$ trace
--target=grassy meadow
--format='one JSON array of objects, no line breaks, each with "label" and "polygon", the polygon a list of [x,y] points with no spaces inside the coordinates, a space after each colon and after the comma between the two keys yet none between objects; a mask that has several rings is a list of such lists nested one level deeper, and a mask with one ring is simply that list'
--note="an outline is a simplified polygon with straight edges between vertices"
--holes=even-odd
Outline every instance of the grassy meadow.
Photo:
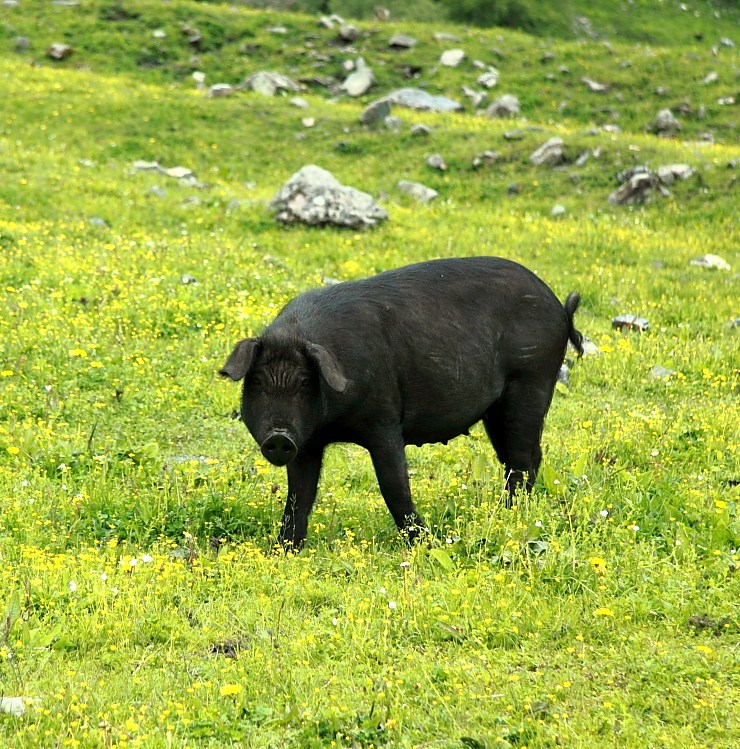
[{"label": "grassy meadow", "polygon": [[[600,38],[530,36],[510,30],[364,21],[350,50],[311,17],[189,1],[85,0],[78,7],[25,0],[0,9],[0,673],[0,748],[431,747],[438,749],[653,747],[736,747],[740,742],[740,344],[737,103],[738,59],[738,7],[732,4],[659,2],[591,3]],[[559,384],[543,435],[545,460],[535,491],[507,511],[502,502],[504,476],[481,427],[450,444],[407,449],[414,497],[431,530],[430,539],[410,549],[397,535],[364,450],[347,444],[329,448],[305,551],[288,556],[272,551],[286,493],[285,472],[269,465],[236,417],[240,389],[216,376],[236,340],[259,332],[291,296],[331,279],[354,279],[420,259],[488,253],[514,259],[535,270],[563,300],[572,289],[583,295],[576,325],[600,350],[572,364],[569,387]],[[278,226],[267,204],[297,169],[311,162],[379,198],[391,218],[373,230]],[[476,85],[475,59],[497,66],[502,77],[488,99],[512,92],[522,100],[521,119],[495,120],[475,113],[435,114],[394,108],[399,129],[367,128],[357,119],[368,102],[403,85],[420,85],[463,101],[460,85]],[[374,68],[376,86],[356,100],[307,83],[307,110],[249,91],[213,100],[197,89],[191,73],[205,71],[207,84],[236,82],[263,68],[300,78],[342,77],[341,62],[360,55]],[[642,206],[613,206],[606,202],[622,169],[688,163],[697,173]],[[556,168],[531,165],[529,154],[555,134],[565,142],[566,164]],[[131,168],[138,159],[192,169],[198,184]],[[647,128],[662,107],[672,107],[683,128],[671,138],[658,137]],[[395,187],[400,178],[422,181],[440,194],[423,206]],[[610,319],[629,312],[650,320],[644,333],[614,331]],[[437,65],[440,52],[452,45],[466,49],[467,59],[454,70]],[[723,257],[732,270],[708,270],[689,263],[708,252]],[[395,32],[411,33],[419,44],[404,53],[387,49]],[[75,52],[62,62],[44,56],[51,43],[68,42]],[[497,162],[474,171],[471,160],[486,149],[500,152]],[[424,161],[431,152],[444,155],[447,171],[432,170]],[[583,75],[612,86],[603,95],[587,90]],[[459,43],[434,40],[440,29],[456,34]],[[417,122],[432,128],[427,138],[410,134]],[[203,37],[196,49],[187,40],[193,28]]]}]

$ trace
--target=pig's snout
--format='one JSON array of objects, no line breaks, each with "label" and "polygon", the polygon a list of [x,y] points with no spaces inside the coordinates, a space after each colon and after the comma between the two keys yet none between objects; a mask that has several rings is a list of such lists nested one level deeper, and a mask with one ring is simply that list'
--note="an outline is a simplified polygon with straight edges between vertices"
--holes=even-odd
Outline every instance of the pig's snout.
[{"label": "pig's snout", "polygon": [[290,461],[294,459],[298,451],[296,444],[285,432],[277,431],[269,435],[260,445],[261,451],[264,457],[271,463],[276,466],[281,467],[287,465]]}]

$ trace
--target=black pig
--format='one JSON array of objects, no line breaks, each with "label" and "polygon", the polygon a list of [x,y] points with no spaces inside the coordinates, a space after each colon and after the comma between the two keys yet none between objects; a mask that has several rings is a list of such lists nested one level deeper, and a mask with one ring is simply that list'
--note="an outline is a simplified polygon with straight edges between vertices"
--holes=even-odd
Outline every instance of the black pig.
[{"label": "black pig", "polygon": [[323,453],[328,443],[354,442],[369,451],[383,497],[398,527],[414,537],[424,525],[411,497],[404,450],[406,444],[446,443],[482,420],[494,449],[506,469],[509,498],[523,485],[529,492],[541,461],[540,437],[568,340],[582,353],[581,335],[573,326],[580,295],[571,292],[563,306],[542,280],[519,264],[502,258],[481,257],[434,260],[406,266],[368,278],[307,292],[290,301],[260,337],[240,341],[219,373],[236,381],[244,379],[241,415],[264,455],[274,465],[288,467],[288,495],[278,541],[300,549],[306,536],[308,517],[316,498]]}]

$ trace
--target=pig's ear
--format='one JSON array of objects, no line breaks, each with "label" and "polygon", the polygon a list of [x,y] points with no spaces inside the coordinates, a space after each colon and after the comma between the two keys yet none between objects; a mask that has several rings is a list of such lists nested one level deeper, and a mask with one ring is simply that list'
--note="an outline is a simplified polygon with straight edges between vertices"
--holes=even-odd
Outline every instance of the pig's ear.
[{"label": "pig's ear", "polygon": [[339,364],[333,355],[326,349],[320,345],[308,342],[306,345],[306,353],[309,359],[315,364],[326,383],[334,390],[338,392],[343,392],[347,385],[348,381],[344,375]]},{"label": "pig's ear", "polygon": [[224,377],[229,377],[234,381],[238,381],[244,378],[249,371],[254,360],[255,354],[260,344],[259,339],[255,338],[241,340],[234,349],[221,370],[219,370],[219,374]]}]

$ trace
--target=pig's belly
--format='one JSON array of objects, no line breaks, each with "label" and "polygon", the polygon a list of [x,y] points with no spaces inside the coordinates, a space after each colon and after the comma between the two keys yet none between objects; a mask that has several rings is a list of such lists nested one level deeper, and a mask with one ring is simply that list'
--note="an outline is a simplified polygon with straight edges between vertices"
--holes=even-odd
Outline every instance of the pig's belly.
[{"label": "pig's belly", "polygon": [[486,404],[477,404],[477,409],[454,409],[446,410],[432,407],[427,413],[418,412],[410,415],[403,420],[403,435],[405,443],[411,445],[420,445],[432,443],[444,443],[462,434],[467,434],[470,428],[480,420],[490,404],[490,402]]}]

